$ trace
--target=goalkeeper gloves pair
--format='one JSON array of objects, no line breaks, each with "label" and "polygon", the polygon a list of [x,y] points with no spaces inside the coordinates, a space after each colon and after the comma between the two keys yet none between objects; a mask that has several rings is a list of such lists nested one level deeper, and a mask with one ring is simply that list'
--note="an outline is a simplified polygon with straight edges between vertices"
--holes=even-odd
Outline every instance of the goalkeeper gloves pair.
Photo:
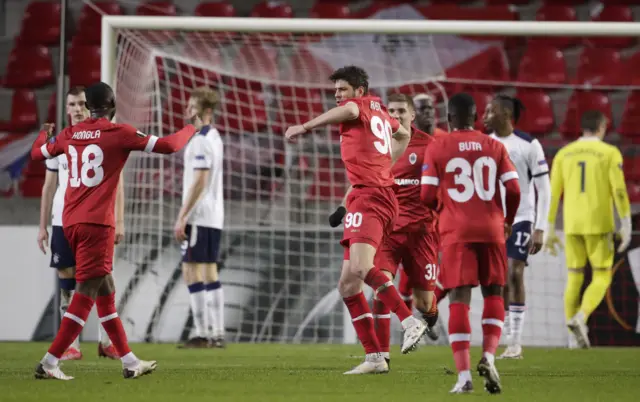
[{"label": "goalkeeper gloves pair", "polygon": [[[618,254],[623,252],[630,246],[632,229],[631,216],[621,219],[621,226],[618,232],[618,236],[620,240],[620,243],[617,250]],[[550,229],[545,232],[544,250],[553,256],[557,256],[559,250],[563,249],[563,244],[553,229]],[[558,250],[555,250],[557,246]]]},{"label": "goalkeeper gloves pair", "polygon": [[347,212],[346,208],[343,206],[339,206],[329,217],[329,222],[330,226],[335,228],[341,224],[343,219]]}]

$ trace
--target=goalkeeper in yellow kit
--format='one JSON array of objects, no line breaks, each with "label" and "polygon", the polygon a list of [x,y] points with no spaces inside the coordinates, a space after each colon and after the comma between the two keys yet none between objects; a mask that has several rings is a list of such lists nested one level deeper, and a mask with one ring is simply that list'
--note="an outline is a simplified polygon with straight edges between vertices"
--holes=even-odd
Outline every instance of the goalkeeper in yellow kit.
[{"label": "goalkeeper in yellow kit", "polygon": [[[559,201],[564,194],[563,211],[566,259],[568,273],[564,301],[567,324],[581,348],[590,347],[586,322],[590,315],[602,301],[612,280],[612,267],[615,252],[613,238],[615,228],[613,206],[615,204],[621,223],[619,234],[622,241],[617,252],[622,252],[628,247],[631,237],[631,211],[622,168],[623,158],[618,148],[602,141],[607,127],[607,118],[600,111],[586,111],[581,118],[582,137],[562,148],[554,158],[551,173],[551,203],[549,215],[549,226],[545,247],[551,254],[556,255],[556,246],[562,246],[554,230]],[[580,293],[584,278],[584,270],[588,260],[592,269],[592,280],[580,300]]]}]

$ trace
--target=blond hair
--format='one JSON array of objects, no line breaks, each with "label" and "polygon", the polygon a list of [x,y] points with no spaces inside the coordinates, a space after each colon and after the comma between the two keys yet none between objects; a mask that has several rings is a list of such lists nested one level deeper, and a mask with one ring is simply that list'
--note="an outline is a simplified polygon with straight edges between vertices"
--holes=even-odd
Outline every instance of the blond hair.
[{"label": "blond hair", "polygon": [[219,97],[216,91],[208,87],[204,86],[193,89],[191,93],[191,97],[197,100],[198,108],[202,111],[209,109],[215,110],[219,102]]}]

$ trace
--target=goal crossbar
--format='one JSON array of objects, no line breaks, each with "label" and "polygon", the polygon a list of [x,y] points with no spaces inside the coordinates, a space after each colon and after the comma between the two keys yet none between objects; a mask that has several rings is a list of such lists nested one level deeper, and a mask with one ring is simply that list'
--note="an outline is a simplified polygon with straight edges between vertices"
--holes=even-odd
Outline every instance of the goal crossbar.
[{"label": "goal crossbar", "polygon": [[102,38],[101,80],[112,86],[116,45],[115,31],[119,29],[174,30],[222,32],[320,33],[336,33],[359,34],[373,33],[384,34],[478,35],[517,36],[525,34],[529,36],[590,36],[594,37],[621,36],[640,36],[640,23],[599,22],[495,21],[413,20],[319,19],[297,18],[293,19],[279,18],[236,18],[184,16],[120,16],[104,15],[102,19]]}]

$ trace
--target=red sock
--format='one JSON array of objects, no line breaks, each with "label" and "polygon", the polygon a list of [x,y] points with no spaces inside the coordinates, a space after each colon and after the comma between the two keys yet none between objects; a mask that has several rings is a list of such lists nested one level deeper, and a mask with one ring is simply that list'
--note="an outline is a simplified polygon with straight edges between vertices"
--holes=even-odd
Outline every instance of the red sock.
[{"label": "red sock", "polygon": [[444,299],[448,293],[448,290],[443,289],[438,286],[437,286],[434,292],[435,297],[438,302]]},{"label": "red sock", "polygon": [[398,287],[398,290],[403,299],[406,306],[411,311],[413,307],[412,290],[410,286],[408,277],[403,271],[398,275],[400,275]]},{"label": "red sock", "polygon": [[484,298],[484,305],[482,319],[483,341],[483,352],[495,354],[501,335],[505,314],[502,296],[490,296]]},{"label": "red sock", "polygon": [[457,370],[459,372],[470,370],[470,346],[471,330],[469,318],[469,306],[462,303],[453,303],[449,305],[450,311],[449,323],[448,327],[449,333],[449,338]]},{"label": "red sock", "polygon": [[121,321],[117,313],[115,305],[115,292],[107,296],[99,296],[96,301],[97,311],[101,324],[107,333],[115,348],[118,353],[118,357],[122,357],[131,352],[131,350],[128,344],[127,337]]},{"label": "red sock", "polygon": [[363,292],[356,294],[356,295],[344,298],[343,300],[349,312],[357,335],[367,354],[381,352],[380,345],[375,333],[372,314]]},{"label": "red sock", "polygon": [[59,359],[65,351],[79,335],[85,323],[94,304],[94,300],[85,295],[75,292],[69,305],[64,315],[58,332],[48,351],[49,353]]},{"label": "red sock", "polygon": [[411,312],[404,303],[393,283],[379,268],[373,267],[365,277],[364,282],[371,287],[372,287],[376,294],[376,298],[383,302],[392,312],[396,314],[401,321],[412,315]]},{"label": "red sock", "polygon": [[390,318],[391,316],[390,311],[379,299],[374,299],[373,304],[373,309],[374,323],[376,336],[379,342],[382,352],[389,352],[390,338]]}]

